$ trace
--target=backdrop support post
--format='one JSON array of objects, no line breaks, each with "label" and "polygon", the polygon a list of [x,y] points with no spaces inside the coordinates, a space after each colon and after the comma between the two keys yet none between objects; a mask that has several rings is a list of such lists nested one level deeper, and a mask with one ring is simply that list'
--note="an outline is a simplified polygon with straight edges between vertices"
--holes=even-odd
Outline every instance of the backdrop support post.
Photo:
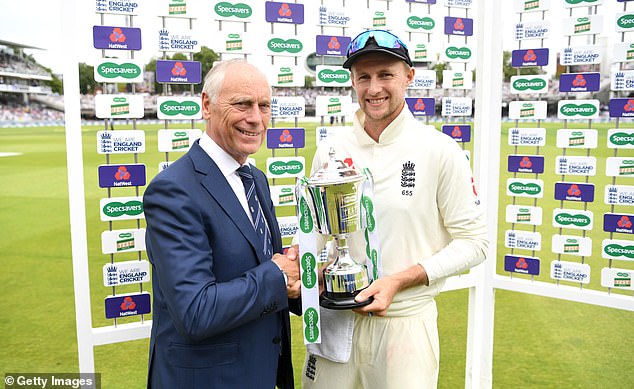
[{"label": "backdrop support post", "polygon": [[479,3],[477,11],[480,29],[477,40],[476,81],[475,97],[478,107],[474,116],[474,128],[478,128],[478,134],[474,140],[474,174],[479,186],[480,198],[484,207],[488,229],[489,246],[486,261],[473,270],[476,277],[476,286],[470,289],[469,298],[466,372],[465,373],[465,388],[492,388],[492,377],[494,318],[495,310],[493,280],[496,268],[497,250],[498,204],[500,153],[502,90],[503,34],[499,33],[499,24],[485,22],[503,6],[501,0],[490,0]]},{"label": "backdrop support post", "polygon": [[73,273],[79,368],[79,373],[94,373],[94,354],[92,338],[92,327],[88,259],[86,235],[86,224],[82,146],[79,75],[77,48],[81,46],[77,37],[81,35],[76,23],[78,16],[75,11],[80,8],[77,0],[63,1],[63,32],[67,45],[65,50],[63,72],[66,148],[70,220],[70,230]]}]

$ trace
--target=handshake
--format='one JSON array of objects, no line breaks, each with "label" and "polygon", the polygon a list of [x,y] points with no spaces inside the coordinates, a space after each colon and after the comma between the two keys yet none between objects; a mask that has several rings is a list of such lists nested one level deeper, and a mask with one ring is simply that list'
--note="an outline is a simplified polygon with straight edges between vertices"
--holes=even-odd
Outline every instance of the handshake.
[{"label": "handshake", "polygon": [[287,294],[289,298],[295,299],[299,297],[301,288],[299,262],[299,249],[297,244],[289,248],[286,254],[274,254],[272,261],[287,275]]}]

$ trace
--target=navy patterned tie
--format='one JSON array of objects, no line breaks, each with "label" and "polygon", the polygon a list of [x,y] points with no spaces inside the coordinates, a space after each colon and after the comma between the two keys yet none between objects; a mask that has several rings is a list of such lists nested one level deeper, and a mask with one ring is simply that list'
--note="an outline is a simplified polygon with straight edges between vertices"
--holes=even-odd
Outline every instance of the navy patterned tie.
[{"label": "navy patterned tie", "polygon": [[237,169],[238,174],[242,180],[247,198],[248,205],[252,218],[254,227],[260,239],[261,246],[264,253],[267,258],[272,258],[272,244],[270,232],[267,225],[256,193],[253,175],[249,165],[244,165]]}]

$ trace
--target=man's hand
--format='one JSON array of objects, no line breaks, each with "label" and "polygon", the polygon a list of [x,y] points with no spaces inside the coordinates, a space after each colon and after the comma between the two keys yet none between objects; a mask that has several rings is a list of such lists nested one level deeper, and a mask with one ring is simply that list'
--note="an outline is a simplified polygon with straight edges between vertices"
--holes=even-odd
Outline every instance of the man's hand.
[{"label": "man's hand", "polygon": [[298,256],[298,247],[296,245],[289,248],[286,254],[274,254],[272,259],[276,264],[286,275],[288,279],[287,284],[287,296],[294,299],[299,297],[301,288],[300,275]]},{"label": "man's hand", "polygon": [[371,315],[385,316],[387,310],[391,304],[396,293],[404,289],[417,285],[428,285],[429,281],[425,270],[422,265],[415,265],[403,271],[389,276],[377,279],[355,297],[355,302],[362,302],[373,296],[374,301],[366,306],[352,310],[362,315]]}]

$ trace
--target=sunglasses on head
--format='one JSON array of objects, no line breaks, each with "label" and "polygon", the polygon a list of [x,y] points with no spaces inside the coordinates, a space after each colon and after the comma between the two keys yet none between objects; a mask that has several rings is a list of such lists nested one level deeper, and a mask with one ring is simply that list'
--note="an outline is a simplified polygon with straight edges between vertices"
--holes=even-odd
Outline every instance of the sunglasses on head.
[{"label": "sunglasses on head", "polygon": [[388,31],[380,30],[369,30],[371,31],[366,31],[360,34],[352,40],[347,49],[347,56],[351,55],[365,47],[369,39],[373,38],[378,46],[385,48],[398,48],[402,47],[407,50],[407,46],[396,36]]}]

